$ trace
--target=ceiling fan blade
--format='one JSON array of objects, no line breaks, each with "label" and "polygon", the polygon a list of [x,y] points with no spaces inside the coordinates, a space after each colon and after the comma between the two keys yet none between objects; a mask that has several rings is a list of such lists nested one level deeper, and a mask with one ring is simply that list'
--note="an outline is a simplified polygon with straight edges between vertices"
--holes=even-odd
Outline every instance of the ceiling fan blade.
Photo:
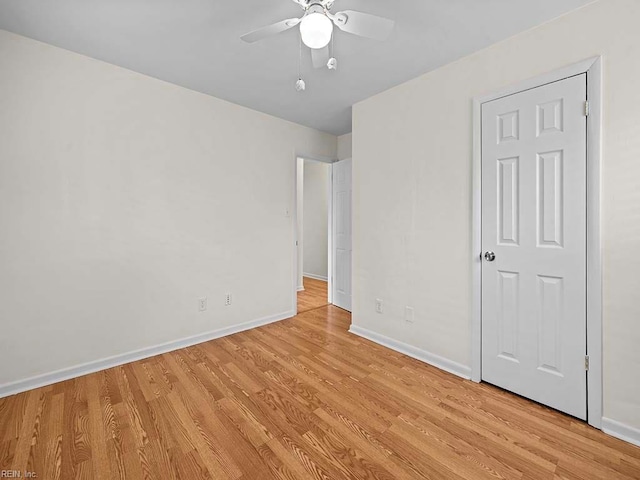
[{"label": "ceiling fan blade", "polygon": [[382,40],[386,39],[393,29],[395,24],[393,20],[361,12],[348,10],[336,13],[332,18],[336,26],[343,31],[356,35],[373,39]]},{"label": "ceiling fan blade", "polygon": [[312,64],[314,68],[319,68],[326,67],[329,59],[329,47],[325,46],[324,48],[318,49],[311,49]]},{"label": "ceiling fan blade", "polygon": [[297,18],[290,18],[259,29],[246,34],[240,37],[242,40],[248,43],[253,43],[268,37],[278,34],[296,26],[300,23],[301,19]]}]

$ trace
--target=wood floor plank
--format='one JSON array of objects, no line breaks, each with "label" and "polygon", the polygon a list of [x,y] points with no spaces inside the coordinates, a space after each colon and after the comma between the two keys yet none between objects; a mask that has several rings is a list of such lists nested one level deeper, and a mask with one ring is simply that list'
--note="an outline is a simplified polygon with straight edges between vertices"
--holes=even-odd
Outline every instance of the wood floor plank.
[{"label": "wood floor plank", "polygon": [[[107,437],[104,432],[103,425],[103,414],[100,399],[100,373],[83,377],[87,384],[87,395],[89,422],[89,436],[91,444],[91,455],[94,479],[101,480],[106,480],[110,478],[110,469],[107,448]],[[64,393],[59,395],[64,396]]]},{"label": "wood floor plank", "polygon": [[22,471],[26,470],[34,438],[36,423],[36,419],[38,412],[45,397],[45,392],[38,389],[26,393],[27,399],[19,432],[11,469]]},{"label": "wood floor plank", "polygon": [[319,280],[308,277],[303,277],[303,284],[304,290],[298,293],[298,313],[302,313],[308,311],[328,305],[328,285],[326,281]]},{"label": "wood floor plank", "polygon": [[314,307],[295,318],[31,391],[0,399],[0,469],[31,471],[43,479],[110,479],[298,480],[375,479],[518,480],[575,479],[640,480],[640,449],[608,436],[580,421],[487,384],[472,383],[348,333],[350,314],[332,306],[312,306],[326,301],[321,286],[308,284],[306,305]]},{"label": "wood floor plank", "polygon": [[0,443],[9,442],[17,440],[19,436],[20,426],[19,428],[20,423],[23,419],[23,410],[19,408],[19,404],[24,404],[29,396],[22,394],[24,395],[16,395],[0,399]]},{"label": "wood floor plank", "polygon": [[[74,478],[76,480],[93,480],[93,468],[90,460],[88,460],[76,465],[76,474]],[[141,477],[146,479],[149,477]]]},{"label": "wood floor plank", "polygon": [[62,479],[63,461],[63,454],[64,416],[63,412],[64,408],[64,394],[57,394],[52,396],[51,404],[46,417],[46,422],[43,426],[42,436],[41,440],[44,447],[44,458],[41,462],[37,462],[34,466],[41,465],[42,470],[33,470],[40,477],[55,480]]},{"label": "wood floor plank", "polygon": [[328,413],[322,409],[319,409],[314,413],[345,439],[348,444],[353,446],[381,465],[394,479],[401,480],[410,480],[416,478],[414,472],[410,472],[402,466],[395,463],[391,458],[392,452],[376,439],[372,433],[368,432],[362,427],[339,415],[337,417]]},{"label": "wood floor plank", "polygon": [[218,402],[226,416],[235,424],[237,429],[240,430],[244,437],[256,448],[266,444],[273,438],[273,435],[266,426],[259,421],[255,414],[241,402],[235,398],[225,398]]},{"label": "wood floor plank", "polygon": [[224,463],[232,464],[228,458],[223,458],[214,454],[210,448],[211,443],[207,442],[207,437],[203,434],[204,426],[198,422],[199,416],[187,407],[183,399],[177,392],[168,396],[168,400],[174,407],[182,424],[185,426],[195,447],[194,452],[201,452],[197,457],[198,462],[205,466],[207,471],[214,475],[217,478],[227,477],[228,478],[240,476],[240,470],[225,469]]},{"label": "wood floor plank", "polygon": [[48,435],[43,435],[42,429],[45,428],[48,423],[47,417],[49,417],[51,408],[52,392],[46,389],[43,393],[43,397],[36,415],[28,461],[26,467],[27,471],[32,472],[39,471],[43,471],[43,461],[47,448],[45,444],[44,438],[48,438]]}]

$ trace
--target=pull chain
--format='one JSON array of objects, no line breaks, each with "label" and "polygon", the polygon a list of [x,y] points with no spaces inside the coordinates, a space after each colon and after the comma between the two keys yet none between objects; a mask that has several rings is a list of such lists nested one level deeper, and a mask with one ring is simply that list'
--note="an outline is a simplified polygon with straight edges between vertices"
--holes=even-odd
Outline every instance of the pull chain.
[{"label": "pull chain", "polygon": [[300,33],[299,40],[299,57],[298,72],[298,76],[300,80],[301,78],[301,74],[302,54],[302,36]]},{"label": "pull chain", "polygon": [[331,57],[334,57],[334,44],[335,32],[332,32],[331,39]]},{"label": "pull chain", "polygon": [[300,34],[299,43],[299,52],[298,75],[298,79],[296,82],[295,87],[298,92],[302,92],[306,89],[306,85],[301,75],[302,65],[302,38]]},{"label": "pull chain", "polygon": [[334,45],[335,31],[332,32],[331,41],[330,54],[330,58],[327,64],[327,68],[330,70],[337,70],[337,61],[335,57],[335,50]]}]

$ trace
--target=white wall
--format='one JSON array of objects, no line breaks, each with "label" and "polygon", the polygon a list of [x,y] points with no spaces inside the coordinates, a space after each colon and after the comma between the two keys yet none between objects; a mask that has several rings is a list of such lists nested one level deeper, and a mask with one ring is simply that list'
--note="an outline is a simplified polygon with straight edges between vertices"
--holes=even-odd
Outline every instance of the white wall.
[{"label": "white wall", "polygon": [[304,241],[303,260],[303,272],[305,276],[318,277],[326,280],[328,272],[328,201],[330,164],[311,160],[304,160],[304,185],[303,204],[304,216],[303,237]]},{"label": "white wall", "polygon": [[[293,314],[294,246],[295,153],[336,158],[335,137],[0,30],[0,343],[0,391],[10,383],[48,372],[259,319]],[[208,311],[197,312],[197,297],[208,296]],[[224,293],[233,293],[233,306],[224,307]]]},{"label": "white wall", "polygon": [[352,133],[348,133],[350,134],[345,134],[338,137],[337,142],[337,155],[339,160],[347,159],[352,157]]},{"label": "white wall", "polygon": [[[640,430],[640,300],[640,87],[640,3],[636,0],[602,0],[357,104],[353,111],[354,208],[354,324],[437,355],[468,369],[470,365],[471,288],[471,237],[472,97],[485,94],[596,55],[603,54],[604,82],[603,236],[604,250],[604,416]],[[404,305],[415,307],[415,324],[403,322]],[[385,300],[384,315],[375,313],[375,298]]]}]

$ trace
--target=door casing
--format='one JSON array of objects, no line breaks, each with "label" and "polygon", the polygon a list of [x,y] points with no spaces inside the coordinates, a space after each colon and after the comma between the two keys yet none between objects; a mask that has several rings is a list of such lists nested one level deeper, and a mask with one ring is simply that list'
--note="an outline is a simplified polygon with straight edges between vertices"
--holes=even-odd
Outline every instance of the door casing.
[{"label": "door casing", "polygon": [[598,56],[516,84],[488,95],[473,98],[473,138],[472,249],[472,321],[471,344],[471,379],[475,382],[481,382],[482,366],[482,263],[480,257],[482,250],[481,232],[482,224],[482,190],[481,163],[482,155],[481,130],[482,122],[481,107],[484,103],[583,73],[587,73],[587,96],[589,104],[589,114],[587,118],[587,316],[587,354],[589,358],[589,369],[587,373],[587,406],[588,424],[601,429],[602,419],[602,298],[601,209],[602,109],[602,59]]}]

